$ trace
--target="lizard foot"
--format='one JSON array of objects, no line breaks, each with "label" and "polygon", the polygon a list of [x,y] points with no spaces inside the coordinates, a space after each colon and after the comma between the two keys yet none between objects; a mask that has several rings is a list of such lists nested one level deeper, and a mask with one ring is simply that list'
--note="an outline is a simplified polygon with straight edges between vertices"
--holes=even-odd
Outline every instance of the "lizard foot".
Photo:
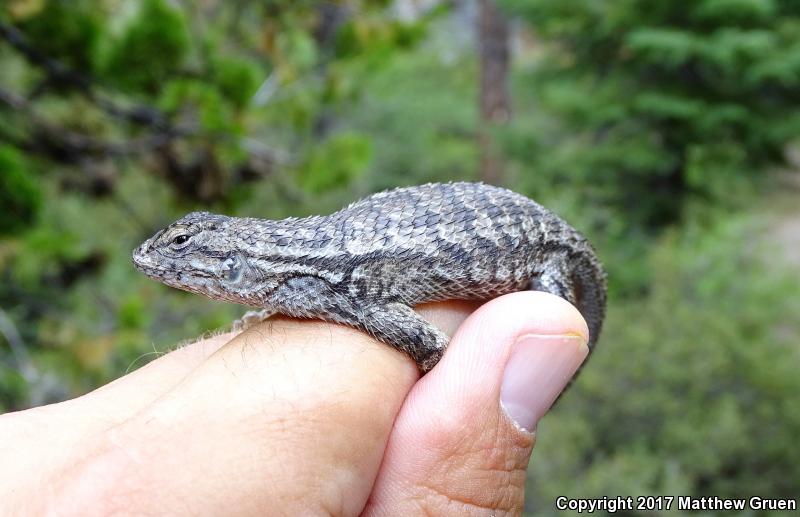
[{"label": "lizard foot", "polygon": [[248,311],[239,319],[233,322],[231,330],[236,331],[244,331],[259,323],[260,323],[275,314],[275,312],[265,309],[261,309],[263,310]]}]

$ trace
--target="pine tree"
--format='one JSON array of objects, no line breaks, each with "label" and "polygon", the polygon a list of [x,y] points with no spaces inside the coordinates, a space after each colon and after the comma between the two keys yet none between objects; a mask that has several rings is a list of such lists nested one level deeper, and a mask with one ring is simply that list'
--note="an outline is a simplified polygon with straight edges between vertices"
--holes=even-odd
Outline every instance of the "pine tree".
[{"label": "pine tree", "polygon": [[796,3],[773,0],[702,0],[697,2],[560,0],[505,0],[504,5],[527,20],[545,50],[528,86],[535,89],[542,105],[558,116],[557,130],[538,138],[537,167],[556,176],[579,177],[596,197],[615,203],[633,221],[657,227],[680,217],[682,202],[693,196],[718,199],[728,196],[742,178],[751,177],[782,161],[785,144],[800,133],[800,113],[796,108],[800,99],[800,8]]}]

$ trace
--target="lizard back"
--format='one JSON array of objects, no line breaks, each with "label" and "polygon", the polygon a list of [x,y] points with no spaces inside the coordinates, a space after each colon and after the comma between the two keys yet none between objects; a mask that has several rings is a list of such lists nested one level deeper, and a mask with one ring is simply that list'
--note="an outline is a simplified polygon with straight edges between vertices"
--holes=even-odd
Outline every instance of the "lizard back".
[{"label": "lizard back", "polygon": [[[593,339],[599,332],[605,305],[605,274],[593,250],[585,238],[559,217],[531,199],[507,189],[479,183],[458,182],[399,188],[374,194],[329,215],[271,221],[246,219],[257,239],[251,243],[258,248],[279,250],[277,254],[301,266],[312,266],[339,272],[337,287],[348,295],[374,301],[396,300],[411,306],[426,302],[454,299],[487,300],[507,293],[531,288],[554,292],[575,304],[589,322]],[[539,278],[555,265],[567,270],[561,286],[542,285]]]}]

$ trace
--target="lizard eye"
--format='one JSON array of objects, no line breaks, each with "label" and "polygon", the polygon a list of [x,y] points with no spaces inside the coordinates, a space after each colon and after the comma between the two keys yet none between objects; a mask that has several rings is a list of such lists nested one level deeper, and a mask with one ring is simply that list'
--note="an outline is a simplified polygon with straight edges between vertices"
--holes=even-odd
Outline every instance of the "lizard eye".
[{"label": "lizard eye", "polygon": [[182,234],[177,236],[172,240],[172,244],[175,245],[180,245],[184,244],[189,240],[190,236],[185,234]]}]

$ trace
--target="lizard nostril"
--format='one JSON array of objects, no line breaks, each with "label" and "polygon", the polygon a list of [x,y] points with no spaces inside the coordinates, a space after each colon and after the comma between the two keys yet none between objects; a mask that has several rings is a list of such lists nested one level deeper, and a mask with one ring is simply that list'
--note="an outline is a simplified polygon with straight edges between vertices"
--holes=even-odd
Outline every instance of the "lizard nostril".
[{"label": "lizard nostril", "polygon": [[133,257],[135,263],[139,263],[143,262],[146,257],[148,253],[152,251],[152,245],[147,243],[143,243],[135,249]]}]

